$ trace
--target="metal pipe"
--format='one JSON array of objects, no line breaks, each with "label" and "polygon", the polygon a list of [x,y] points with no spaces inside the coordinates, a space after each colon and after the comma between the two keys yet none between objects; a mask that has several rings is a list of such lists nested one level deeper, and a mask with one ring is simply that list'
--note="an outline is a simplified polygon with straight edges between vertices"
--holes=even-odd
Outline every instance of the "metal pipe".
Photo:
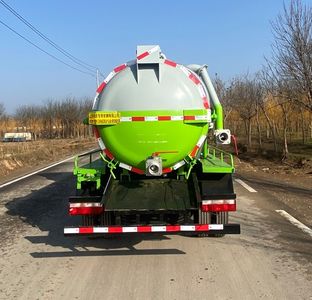
[{"label": "metal pipe", "polygon": [[216,129],[223,129],[223,109],[216,92],[211,80],[207,71],[207,65],[202,65],[192,64],[187,66],[188,68],[194,72],[199,75],[205,85],[208,92],[214,108],[216,116]]}]

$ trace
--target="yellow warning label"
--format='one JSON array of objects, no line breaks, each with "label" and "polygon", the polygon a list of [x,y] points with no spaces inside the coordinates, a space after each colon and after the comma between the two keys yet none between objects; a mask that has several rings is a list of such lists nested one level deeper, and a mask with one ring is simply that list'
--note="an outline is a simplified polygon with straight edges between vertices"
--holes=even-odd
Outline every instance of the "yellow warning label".
[{"label": "yellow warning label", "polygon": [[98,111],[96,112],[90,112],[89,115],[89,124],[92,125],[111,125],[119,123],[120,121],[121,114],[118,112],[102,112]]}]

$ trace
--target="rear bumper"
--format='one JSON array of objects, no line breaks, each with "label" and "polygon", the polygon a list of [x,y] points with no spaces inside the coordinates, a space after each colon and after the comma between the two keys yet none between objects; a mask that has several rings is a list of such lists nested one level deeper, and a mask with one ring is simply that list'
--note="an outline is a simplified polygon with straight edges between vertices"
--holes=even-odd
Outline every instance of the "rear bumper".
[{"label": "rear bumper", "polygon": [[240,224],[195,224],[191,225],[167,225],[161,226],[157,225],[139,226],[100,226],[96,227],[92,226],[76,227],[64,227],[64,236],[79,235],[109,235],[113,234],[134,233],[163,233],[168,234],[191,233],[198,232],[198,233],[221,234],[240,234]]}]

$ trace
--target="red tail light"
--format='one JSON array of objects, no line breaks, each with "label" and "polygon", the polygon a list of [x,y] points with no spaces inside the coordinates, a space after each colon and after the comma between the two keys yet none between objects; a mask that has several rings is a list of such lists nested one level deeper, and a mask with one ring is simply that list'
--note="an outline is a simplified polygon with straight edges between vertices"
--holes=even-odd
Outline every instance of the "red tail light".
[{"label": "red tail light", "polygon": [[69,208],[69,215],[95,215],[100,214],[104,211],[104,207],[99,203],[70,203]]},{"label": "red tail light", "polygon": [[236,200],[234,199],[228,199],[224,200],[203,200],[201,206],[201,210],[204,212],[213,212],[232,211],[236,211]]}]

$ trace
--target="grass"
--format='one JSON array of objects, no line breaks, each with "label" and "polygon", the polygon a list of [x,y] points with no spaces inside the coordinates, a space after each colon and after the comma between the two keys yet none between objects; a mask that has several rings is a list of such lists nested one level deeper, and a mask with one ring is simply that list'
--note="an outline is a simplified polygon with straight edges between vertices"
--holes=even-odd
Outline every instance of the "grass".
[{"label": "grass", "polygon": [[96,142],[92,139],[64,139],[42,140],[27,142],[20,142],[0,143],[0,175],[6,175],[15,170],[25,167],[32,167],[43,164],[52,162],[74,154],[79,153],[96,146]]}]

